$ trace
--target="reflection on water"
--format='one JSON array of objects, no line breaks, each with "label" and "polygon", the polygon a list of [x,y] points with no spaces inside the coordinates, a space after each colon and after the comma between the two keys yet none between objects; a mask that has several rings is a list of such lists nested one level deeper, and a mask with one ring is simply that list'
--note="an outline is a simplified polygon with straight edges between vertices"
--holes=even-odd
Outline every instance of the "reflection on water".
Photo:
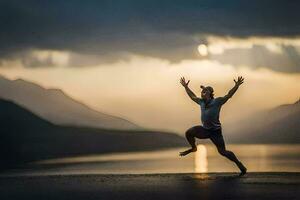
[{"label": "reflection on water", "polygon": [[207,151],[205,146],[203,145],[198,145],[197,148],[197,152],[195,152],[195,160],[194,158],[195,164],[195,172],[200,173],[207,172],[208,170],[207,164],[208,166],[207,159]]},{"label": "reflection on water", "polygon": [[[214,145],[199,145],[196,153],[188,155],[184,157],[179,157],[179,152],[187,148],[180,148],[148,152],[124,153],[116,153],[101,155],[93,155],[77,157],[58,159],[46,160],[34,163],[35,169],[12,170],[11,173],[20,173],[24,174],[24,170],[28,174],[46,175],[51,174],[81,174],[118,173],[116,174],[125,173],[191,173],[195,172],[199,173],[210,172],[237,172],[239,171],[235,164],[219,154]],[[258,171],[283,171],[300,172],[300,145],[227,145],[227,149],[233,151],[236,155],[247,167],[249,172]]]}]

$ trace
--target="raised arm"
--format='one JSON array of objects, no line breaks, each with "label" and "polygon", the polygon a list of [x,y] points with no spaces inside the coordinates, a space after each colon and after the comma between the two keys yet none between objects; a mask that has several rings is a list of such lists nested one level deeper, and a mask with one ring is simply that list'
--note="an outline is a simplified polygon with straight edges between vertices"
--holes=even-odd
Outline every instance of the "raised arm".
[{"label": "raised arm", "polygon": [[185,78],[183,77],[182,76],[180,82],[185,89],[188,95],[192,100],[198,104],[199,104],[200,98],[197,97],[194,93],[188,86],[188,85],[190,81],[191,80],[185,81]]},{"label": "raised arm", "polygon": [[233,88],[229,91],[227,95],[225,95],[222,99],[222,104],[226,103],[228,99],[232,97],[238,89],[241,84],[243,84],[244,80],[245,79],[241,76],[239,76],[237,80],[234,79],[235,84]]}]

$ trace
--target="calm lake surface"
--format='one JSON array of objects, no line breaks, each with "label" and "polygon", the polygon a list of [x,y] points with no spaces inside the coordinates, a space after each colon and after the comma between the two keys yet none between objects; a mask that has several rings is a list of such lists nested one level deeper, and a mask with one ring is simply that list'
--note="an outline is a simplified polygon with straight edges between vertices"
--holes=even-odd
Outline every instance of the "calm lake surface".
[{"label": "calm lake surface", "polygon": [[[209,144],[205,145],[198,145],[198,151],[183,157],[179,157],[179,152],[186,149],[180,148],[147,152],[123,153],[119,153],[96,155],[48,160],[40,161],[33,164],[34,169],[19,169],[7,171],[6,175],[10,174],[13,175],[19,174],[26,175],[39,175],[62,174],[102,174],[139,173],[166,173],[221,172],[239,172],[234,163],[219,155],[215,147]],[[227,145],[227,149],[233,151],[236,155],[246,166],[249,172],[271,172],[277,171],[300,172],[300,145]]]}]

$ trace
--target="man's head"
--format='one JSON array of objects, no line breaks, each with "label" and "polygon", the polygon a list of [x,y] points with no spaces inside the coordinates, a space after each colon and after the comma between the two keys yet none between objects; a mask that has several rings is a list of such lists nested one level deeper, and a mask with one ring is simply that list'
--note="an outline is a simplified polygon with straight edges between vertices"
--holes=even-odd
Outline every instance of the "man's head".
[{"label": "man's head", "polygon": [[201,98],[205,100],[212,99],[214,98],[214,89],[210,86],[206,86],[206,87],[202,85],[199,87],[202,89],[201,94]]}]

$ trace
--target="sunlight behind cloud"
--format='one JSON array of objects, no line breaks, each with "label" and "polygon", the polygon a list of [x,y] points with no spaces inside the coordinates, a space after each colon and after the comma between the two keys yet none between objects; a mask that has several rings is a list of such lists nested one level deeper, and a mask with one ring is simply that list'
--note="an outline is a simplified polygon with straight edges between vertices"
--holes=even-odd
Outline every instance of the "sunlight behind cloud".
[{"label": "sunlight behind cloud", "polygon": [[200,44],[198,47],[198,51],[201,56],[207,56],[208,54],[208,50],[206,45],[204,44]]}]

